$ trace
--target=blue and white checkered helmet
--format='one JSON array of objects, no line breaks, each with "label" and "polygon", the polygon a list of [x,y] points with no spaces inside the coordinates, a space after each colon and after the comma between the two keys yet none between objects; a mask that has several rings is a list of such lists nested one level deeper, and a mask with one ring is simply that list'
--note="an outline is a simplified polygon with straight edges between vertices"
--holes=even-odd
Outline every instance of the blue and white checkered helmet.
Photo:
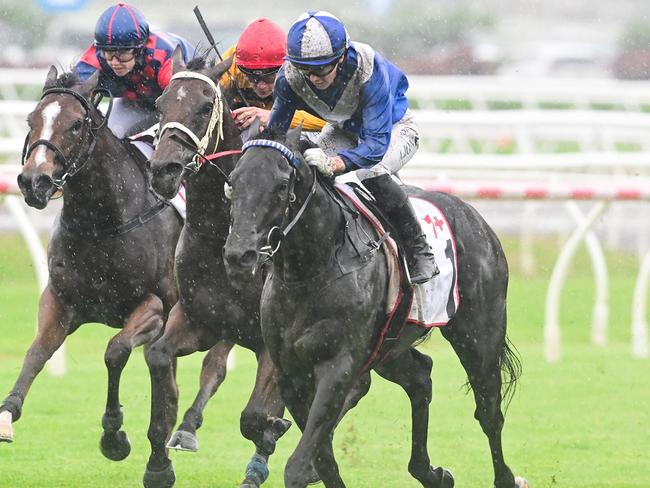
[{"label": "blue and white checkered helmet", "polygon": [[348,47],[349,37],[346,29],[342,22],[331,13],[324,11],[310,11],[301,15],[292,26],[288,34],[287,55],[285,59],[293,63],[305,65],[317,66],[330,64],[343,54]]}]

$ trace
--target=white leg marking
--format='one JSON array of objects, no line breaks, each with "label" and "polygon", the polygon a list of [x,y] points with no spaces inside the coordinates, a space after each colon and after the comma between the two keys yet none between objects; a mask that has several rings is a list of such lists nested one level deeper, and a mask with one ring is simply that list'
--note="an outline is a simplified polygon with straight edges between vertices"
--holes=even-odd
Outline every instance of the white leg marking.
[{"label": "white leg marking", "polygon": [[[53,133],[54,121],[61,111],[61,107],[57,101],[55,101],[46,106],[42,111],[43,125],[39,139],[49,140]],[[39,166],[46,161],[46,146],[39,146],[36,151],[35,160],[36,165]]]},{"label": "white leg marking", "polygon": [[13,440],[12,415],[9,411],[4,411],[0,413],[0,441],[12,442]]}]

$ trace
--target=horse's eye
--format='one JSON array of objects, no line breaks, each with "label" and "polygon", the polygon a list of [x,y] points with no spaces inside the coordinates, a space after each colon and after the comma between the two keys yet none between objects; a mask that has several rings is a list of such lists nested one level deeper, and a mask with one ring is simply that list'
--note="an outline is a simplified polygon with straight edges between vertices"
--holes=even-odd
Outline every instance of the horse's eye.
[{"label": "horse's eye", "polygon": [[78,120],[76,121],[75,121],[71,128],[71,131],[76,134],[77,133],[81,130],[82,124],[82,122]]},{"label": "horse's eye", "polygon": [[204,116],[210,115],[212,111],[213,104],[210,102],[203,105],[200,110],[200,114]]}]

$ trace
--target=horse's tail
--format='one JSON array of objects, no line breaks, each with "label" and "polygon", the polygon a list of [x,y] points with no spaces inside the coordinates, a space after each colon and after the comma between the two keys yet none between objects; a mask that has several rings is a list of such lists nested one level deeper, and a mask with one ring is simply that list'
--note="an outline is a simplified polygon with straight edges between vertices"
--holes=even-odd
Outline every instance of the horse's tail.
[{"label": "horse's tail", "polygon": [[516,388],[516,384],[522,373],[522,368],[520,359],[516,348],[506,335],[504,344],[498,359],[498,363],[502,379],[502,401],[505,406],[506,411],[514,395]]}]

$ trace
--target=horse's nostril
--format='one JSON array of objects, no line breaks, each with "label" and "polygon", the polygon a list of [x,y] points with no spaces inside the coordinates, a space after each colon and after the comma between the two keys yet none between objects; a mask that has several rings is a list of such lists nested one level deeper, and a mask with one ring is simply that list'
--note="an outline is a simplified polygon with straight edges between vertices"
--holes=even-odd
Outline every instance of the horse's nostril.
[{"label": "horse's nostril", "polygon": [[249,250],[242,255],[240,259],[240,263],[244,266],[249,267],[251,267],[256,264],[257,260],[257,254],[255,251]]},{"label": "horse's nostril", "polygon": [[34,186],[35,189],[42,190],[44,191],[49,189],[53,186],[53,182],[52,178],[48,175],[44,174],[40,175],[35,179]]}]

